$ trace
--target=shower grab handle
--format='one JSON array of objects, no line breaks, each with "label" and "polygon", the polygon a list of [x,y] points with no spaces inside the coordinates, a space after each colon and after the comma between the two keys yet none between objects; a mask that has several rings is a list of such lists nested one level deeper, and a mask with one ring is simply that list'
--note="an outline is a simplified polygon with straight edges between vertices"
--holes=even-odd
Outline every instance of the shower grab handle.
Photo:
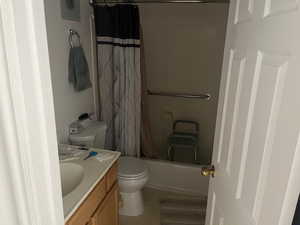
[{"label": "shower grab handle", "polygon": [[149,90],[148,89],[147,94],[150,95],[162,96],[171,97],[185,98],[190,99],[198,99],[209,100],[211,99],[211,95],[209,93],[201,94],[187,94],[175,93],[159,92],[153,92]]}]

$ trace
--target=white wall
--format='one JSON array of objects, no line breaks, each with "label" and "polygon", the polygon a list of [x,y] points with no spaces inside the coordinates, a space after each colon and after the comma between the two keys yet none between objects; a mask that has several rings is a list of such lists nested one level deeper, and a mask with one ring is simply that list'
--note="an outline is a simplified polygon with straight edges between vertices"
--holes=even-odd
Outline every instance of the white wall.
[{"label": "white wall", "polygon": [[91,72],[91,48],[90,25],[89,18],[92,11],[92,7],[90,7],[87,0],[80,0],[81,8],[80,7],[81,15],[80,22],[69,21],[61,18],[60,0],[45,0],[45,8],[47,28],[48,41],[50,58],[52,82],[53,89],[56,120],[57,131],[59,142],[64,142],[67,140],[68,132],[68,125],[78,117],[83,112],[93,112],[93,97],[92,88],[81,92],[76,93],[68,82],[68,56],[69,52],[68,35],[68,29],[72,28],[79,32],[86,57],[89,64],[90,74]]}]

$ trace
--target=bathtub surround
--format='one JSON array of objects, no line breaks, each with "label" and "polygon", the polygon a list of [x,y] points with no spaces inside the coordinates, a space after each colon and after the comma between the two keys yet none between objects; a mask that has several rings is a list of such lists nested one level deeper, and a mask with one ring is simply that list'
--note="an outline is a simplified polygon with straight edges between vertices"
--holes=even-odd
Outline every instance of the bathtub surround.
[{"label": "bathtub surround", "polygon": [[[199,146],[198,161],[201,165],[210,163],[211,158],[218,99],[219,87],[223,54],[228,4],[140,4],[141,23],[143,28],[145,52],[145,60],[148,86],[149,90],[156,91],[183,93],[210,93],[212,97],[209,101],[196,99],[194,100],[188,99],[154,96],[148,96],[151,129],[155,146],[158,150],[162,158],[167,159],[167,137],[171,134],[173,121],[178,119],[191,120],[198,122],[200,126],[199,131]],[[193,152],[187,151],[178,151],[175,155],[175,161],[194,162],[194,157]]]},{"label": "bathtub surround", "polygon": [[148,94],[147,77],[147,73],[145,61],[145,50],[142,25],[141,27],[140,25],[141,43],[141,48],[140,46],[141,52],[141,88],[142,86],[141,95],[141,147],[141,151],[143,156],[147,158],[157,158],[159,157],[158,150],[154,143],[151,130],[150,118],[149,111],[148,106],[149,108]]},{"label": "bathtub surround", "polygon": [[68,138],[68,126],[77,119],[79,115],[85,112],[94,112],[93,92],[92,88],[90,88],[80,92],[75,92],[71,83],[69,85],[68,76],[68,68],[69,44],[68,42],[69,30],[71,28],[77,31],[80,35],[82,47],[85,53],[86,59],[91,72],[91,80],[93,80],[92,73],[91,42],[91,38],[90,15],[93,13],[88,1],[80,1],[80,22],[67,20],[61,17],[61,4],[60,0],[53,0],[49,1],[45,1],[45,7],[46,21],[48,41],[52,84],[54,99],[56,125],[58,138],[59,142],[67,142]]},{"label": "bathtub surround", "polygon": [[101,120],[105,121],[108,127],[106,138],[105,147],[109,149],[115,149],[124,155],[140,157],[140,131],[141,109],[141,84],[140,61],[140,48],[139,11],[137,7],[132,5],[116,5],[114,6],[95,6],[94,10],[97,40],[98,62],[99,92],[101,103]]}]

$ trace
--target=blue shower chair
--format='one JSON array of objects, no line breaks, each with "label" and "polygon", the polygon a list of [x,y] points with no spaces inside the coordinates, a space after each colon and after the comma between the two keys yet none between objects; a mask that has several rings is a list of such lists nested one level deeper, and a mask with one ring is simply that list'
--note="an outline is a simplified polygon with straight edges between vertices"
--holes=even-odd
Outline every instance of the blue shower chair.
[{"label": "blue shower chair", "polygon": [[[168,138],[168,158],[170,161],[174,161],[174,152],[176,148],[184,148],[193,150],[194,154],[194,160],[197,161],[198,144],[199,142],[198,138],[199,134],[199,125],[197,122],[188,120],[175,120],[173,124],[173,129],[172,133]],[[186,132],[176,130],[179,129],[176,127],[180,124],[192,125],[194,129],[193,128],[194,132]]]}]

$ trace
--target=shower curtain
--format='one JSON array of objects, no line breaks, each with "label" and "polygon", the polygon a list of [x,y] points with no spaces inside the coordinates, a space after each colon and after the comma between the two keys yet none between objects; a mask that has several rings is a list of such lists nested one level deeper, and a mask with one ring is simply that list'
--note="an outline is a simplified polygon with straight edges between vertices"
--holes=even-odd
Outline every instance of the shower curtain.
[{"label": "shower curtain", "polygon": [[124,155],[140,157],[142,155],[149,158],[157,158],[157,150],[154,146],[151,134],[148,112],[146,74],[144,52],[138,7],[134,5],[127,5],[126,4],[111,6],[96,6],[94,9],[97,46],[98,76],[98,84],[94,86],[98,87],[100,106],[98,118],[107,122],[108,128],[105,143],[105,148],[118,150]]},{"label": "shower curtain", "polygon": [[97,41],[99,90],[101,107],[100,112],[100,118],[106,122],[108,127],[105,143],[105,147],[119,151],[124,155],[140,157],[141,110],[141,83],[140,60],[140,51],[139,12],[137,6],[131,5],[117,5],[113,6],[96,6],[94,10]]}]

